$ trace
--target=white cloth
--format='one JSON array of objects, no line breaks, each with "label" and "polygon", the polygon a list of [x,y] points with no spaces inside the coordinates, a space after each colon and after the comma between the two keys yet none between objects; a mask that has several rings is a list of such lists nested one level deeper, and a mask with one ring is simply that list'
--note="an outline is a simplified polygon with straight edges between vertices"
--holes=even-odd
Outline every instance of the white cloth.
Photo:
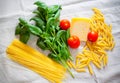
[{"label": "white cloth", "polygon": [[[93,13],[91,9],[95,7],[100,9],[103,13],[105,16],[106,22],[113,25],[113,29],[112,32],[114,36],[116,44],[114,49],[111,53],[111,51],[108,52],[109,57],[109,61],[108,65],[105,69],[99,70],[98,70],[95,68],[94,67],[95,76],[90,76],[88,72],[86,73],[78,73],[74,71],[73,72],[74,76],[75,74],[75,79],[73,79],[68,75],[66,79],[62,82],[65,83],[120,83],[120,0],[43,0],[47,5],[60,4],[62,5],[61,18],[65,18],[70,20],[73,17],[90,17]],[[18,18],[21,17],[28,19],[32,16],[33,16],[32,12],[36,7],[36,6],[32,4],[36,1],[34,0],[0,0],[0,83],[49,83],[48,81],[37,74],[28,69],[23,67],[23,66],[17,64],[8,59],[5,52],[6,48],[15,37],[14,32],[15,34],[15,27],[18,22]],[[37,48],[38,49],[33,40],[30,40],[29,44],[35,48]],[[72,55],[75,56],[75,54],[81,49],[76,49],[78,50],[71,50]],[[45,53],[47,52],[44,52],[40,50],[41,52]]]}]

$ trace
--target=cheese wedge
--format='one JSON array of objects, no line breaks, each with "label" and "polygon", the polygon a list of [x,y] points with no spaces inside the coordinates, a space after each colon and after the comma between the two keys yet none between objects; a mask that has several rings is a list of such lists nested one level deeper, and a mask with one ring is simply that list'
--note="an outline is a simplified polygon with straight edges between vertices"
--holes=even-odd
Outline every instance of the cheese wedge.
[{"label": "cheese wedge", "polygon": [[91,20],[88,18],[72,18],[70,30],[70,35],[72,35],[70,36],[75,35],[79,37],[80,41],[87,41],[87,35],[89,31],[90,25],[89,21]]}]

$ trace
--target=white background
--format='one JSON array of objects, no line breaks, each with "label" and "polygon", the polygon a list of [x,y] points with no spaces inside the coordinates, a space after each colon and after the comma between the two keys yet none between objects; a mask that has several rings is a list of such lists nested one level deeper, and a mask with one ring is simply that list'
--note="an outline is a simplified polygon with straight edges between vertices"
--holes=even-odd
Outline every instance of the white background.
[{"label": "white background", "polygon": [[[92,13],[93,15],[92,8],[94,8],[95,7],[100,9],[103,13],[105,16],[106,22],[113,25],[113,29],[112,32],[114,36],[116,44],[114,49],[111,53],[111,51],[108,52],[109,58],[109,62],[107,67],[102,69],[103,70],[97,70],[97,69],[93,67],[94,69],[95,74],[94,76],[90,76],[88,72],[86,73],[76,73],[76,72],[72,70],[74,75],[75,75],[75,79],[72,79],[68,74],[67,77],[63,82],[64,83],[120,83],[120,0],[42,0],[48,5],[58,4],[62,5],[61,18],[65,18],[70,20],[73,17],[91,17]],[[0,0],[0,83],[49,83],[48,81],[37,74],[15,63],[8,59],[5,52],[6,48],[15,37],[14,32],[15,34],[15,27],[18,22],[18,18],[21,17],[28,19],[32,16],[33,16],[32,12],[36,7],[36,6],[32,4],[36,1],[34,0]],[[28,44],[35,48],[44,53],[48,53],[46,52],[44,52],[36,47],[34,42],[36,39],[31,38]],[[79,49],[75,50],[73,50],[71,49],[72,54],[75,58],[76,53],[82,48],[82,44],[81,47]]]}]

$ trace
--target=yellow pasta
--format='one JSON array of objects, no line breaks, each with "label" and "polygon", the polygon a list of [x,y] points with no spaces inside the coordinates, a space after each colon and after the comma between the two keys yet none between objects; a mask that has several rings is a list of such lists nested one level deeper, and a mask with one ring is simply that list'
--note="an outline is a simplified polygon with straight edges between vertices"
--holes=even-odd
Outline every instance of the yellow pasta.
[{"label": "yellow pasta", "polygon": [[75,64],[77,68],[79,64],[80,63],[78,58],[77,60],[76,58],[76,63]]},{"label": "yellow pasta", "polygon": [[100,60],[101,61],[105,55],[103,55],[105,54],[101,55]]},{"label": "yellow pasta", "polygon": [[70,61],[68,62],[71,64],[72,68],[76,69],[76,66]]},{"label": "yellow pasta", "polygon": [[87,62],[88,60],[88,58],[84,58],[80,60],[81,64],[83,62]]},{"label": "yellow pasta", "polygon": [[90,74],[93,75],[93,71],[91,66],[89,65],[88,64],[88,69]]},{"label": "yellow pasta", "polygon": [[72,67],[72,66],[68,60],[67,62],[68,65],[71,69]]},{"label": "yellow pasta", "polygon": [[108,61],[108,56],[103,57],[105,58],[105,65],[107,65]]},{"label": "yellow pasta", "polygon": [[106,60],[104,56],[103,58],[103,65],[105,68],[106,64]]},{"label": "yellow pasta", "polygon": [[80,64],[78,68],[83,68],[87,66],[87,64]]},{"label": "yellow pasta", "polygon": [[93,31],[97,32],[99,36],[97,41],[95,42],[93,42],[87,41],[86,44],[83,49],[81,53],[76,56],[76,62],[79,63],[80,63],[78,67],[77,67],[78,69],[85,68],[87,66],[89,71],[91,75],[93,75],[93,71],[90,65],[91,64],[93,63],[97,68],[101,69],[103,64],[103,66],[106,66],[108,62],[108,56],[106,51],[111,50],[113,49],[115,45],[114,38],[112,34],[112,25],[110,25],[106,24],[104,20],[105,20],[104,16],[101,11],[96,8],[93,8],[94,14],[91,18],[90,21],[90,30]]},{"label": "yellow pasta", "polygon": [[112,45],[110,49],[111,51],[114,47],[115,45],[115,41],[113,44],[112,42]]},{"label": "yellow pasta", "polygon": [[83,68],[81,69],[76,69],[77,72],[85,72],[87,71]]},{"label": "yellow pasta", "polygon": [[95,61],[93,61],[93,63],[97,68],[101,69],[101,66],[99,65],[100,64]]},{"label": "yellow pasta", "polygon": [[91,54],[94,60],[99,62],[98,56],[94,53],[92,51]]},{"label": "yellow pasta", "polygon": [[83,51],[87,49],[87,47],[86,45],[83,49]]},{"label": "yellow pasta", "polygon": [[26,45],[19,41],[15,39],[16,40],[13,40],[12,44],[9,46],[8,47],[6,51],[8,55],[9,58],[18,63],[24,66],[29,69],[30,69],[35,72],[39,74],[45,78],[49,81],[55,83],[57,82],[58,83],[62,81],[62,79],[66,78],[65,77],[65,74],[66,70],[63,66],[53,61],[46,56],[32,48],[27,45]]}]

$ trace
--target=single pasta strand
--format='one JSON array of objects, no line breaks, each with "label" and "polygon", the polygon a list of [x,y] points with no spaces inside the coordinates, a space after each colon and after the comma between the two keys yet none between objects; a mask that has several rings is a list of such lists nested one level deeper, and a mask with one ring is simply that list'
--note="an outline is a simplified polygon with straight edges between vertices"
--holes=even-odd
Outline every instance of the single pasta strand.
[{"label": "single pasta strand", "polygon": [[76,69],[77,72],[85,72],[87,71],[83,68],[81,69]]},{"label": "single pasta strand", "polygon": [[78,68],[83,68],[87,66],[87,64],[80,64]]},{"label": "single pasta strand", "polygon": [[72,66],[72,68],[76,69],[76,67],[70,60],[69,62]]},{"label": "single pasta strand", "polygon": [[76,59],[75,64],[76,67],[78,67],[79,63],[79,59],[80,58]]},{"label": "single pasta strand", "polygon": [[105,65],[107,65],[108,61],[108,55],[106,55],[105,58]]},{"label": "single pasta strand", "polygon": [[71,68],[73,68],[71,64],[70,65],[69,61],[67,61],[68,66]]},{"label": "single pasta strand", "polygon": [[106,63],[105,58],[105,57],[103,57],[103,64],[104,68],[106,65],[105,61]]},{"label": "single pasta strand", "polygon": [[103,54],[100,58],[100,62],[102,60],[105,55]]},{"label": "single pasta strand", "polygon": [[113,49],[115,45],[115,42],[113,42],[110,50],[114,50]]},{"label": "single pasta strand", "polygon": [[91,52],[93,50],[90,44],[89,43],[88,41],[87,44],[87,45]]},{"label": "single pasta strand", "polygon": [[84,62],[88,61],[88,58],[84,58],[80,60],[81,63]]},{"label": "single pasta strand", "polygon": [[94,74],[91,66],[89,65],[88,64],[88,69],[90,74],[93,75]]}]

